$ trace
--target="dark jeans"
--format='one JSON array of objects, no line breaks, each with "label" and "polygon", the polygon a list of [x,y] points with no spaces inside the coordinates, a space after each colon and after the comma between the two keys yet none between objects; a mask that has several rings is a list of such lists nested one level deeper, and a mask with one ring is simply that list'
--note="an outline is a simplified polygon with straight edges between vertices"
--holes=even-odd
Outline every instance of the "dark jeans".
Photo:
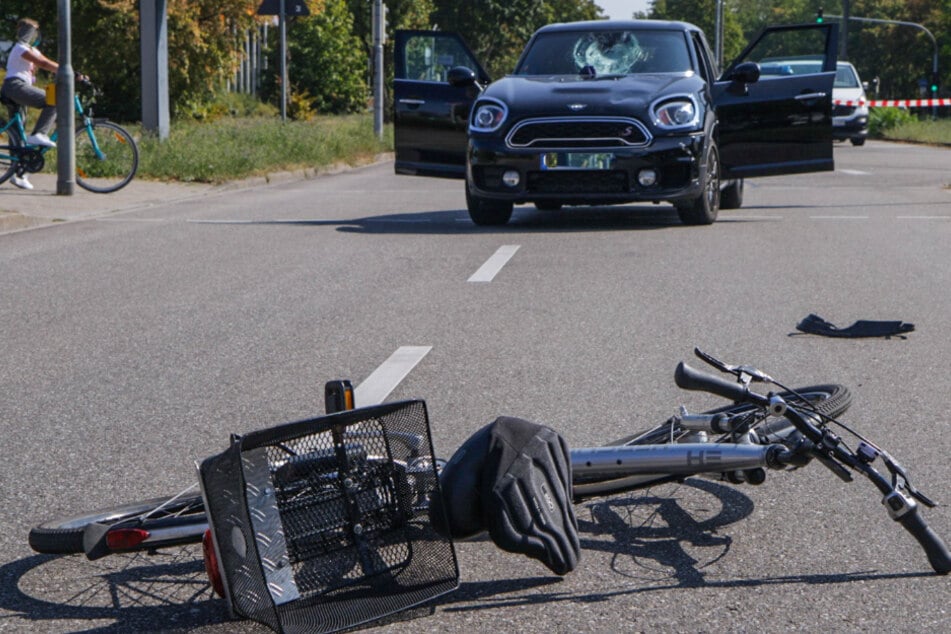
[{"label": "dark jeans", "polygon": [[8,78],[3,82],[2,91],[4,96],[20,105],[20,111],[25,121],[27,105],[28,106],[42,109],[32,134],[42,133],[49,134],[56,119],[56,106],[47,106],[45,92],[31,85],[19,78]]}]

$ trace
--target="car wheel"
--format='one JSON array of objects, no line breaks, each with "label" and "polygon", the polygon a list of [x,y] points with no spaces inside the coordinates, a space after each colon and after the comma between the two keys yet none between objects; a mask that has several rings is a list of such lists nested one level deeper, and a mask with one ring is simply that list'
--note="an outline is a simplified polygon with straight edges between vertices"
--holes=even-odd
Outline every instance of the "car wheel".
[{"label": "car wheel", "polygon": [[711,224],[716,220],[720,205],[720,198],[719,159],[716,144],[711,140],[708,146],[705,159],[705,168],[702,175],[703,181],[702,193],[696,198],[690,201],[678,202],[676,205],[679,217],[684,224],[691,225]]},{"label": "car wheel", "polygon": [[853,146],[861,146],[865,144],[866,138],[864,137],[854,137],[850,139]]},{"label": "car wheel", "polygon": [[483,198],[471,193],[467,183],[466,188],[466,199],[468,212],[472,221],[476,224],[482,226],[495,226],[504,225],[510,220],[513,209],[513,203],[505,201],[500,201]]},{"label": "car wheel", "polygon": [[541,211],[557,211],[561,209],[562,203],[551,201],[536,201],[534,204],[537,209]]},{"label": "car wheel", "polygon": [[733,209],[738,209],[742,206],[744,191],[744,183],[743,179],[737,179],[721,189],[720,194],[720,201],[719,208],[728,210]]}]

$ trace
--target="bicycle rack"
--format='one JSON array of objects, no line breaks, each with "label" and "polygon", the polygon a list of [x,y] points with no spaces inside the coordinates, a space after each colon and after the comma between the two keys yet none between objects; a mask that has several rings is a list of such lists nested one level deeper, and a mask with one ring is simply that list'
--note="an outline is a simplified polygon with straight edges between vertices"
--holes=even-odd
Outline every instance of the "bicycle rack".
[{"label": "bicycle rack", "polygon": [[437,533],[429,519],[429,498],[440,494],[426,407],[422,401],[407,401],[338,413],[233,437],[229,449],[200,463],[199,475],[226,597],[232,614],[256,620],[279,632],[329,632],[347,629],[413,607],[457,588],[460,577],[452,540]]}]

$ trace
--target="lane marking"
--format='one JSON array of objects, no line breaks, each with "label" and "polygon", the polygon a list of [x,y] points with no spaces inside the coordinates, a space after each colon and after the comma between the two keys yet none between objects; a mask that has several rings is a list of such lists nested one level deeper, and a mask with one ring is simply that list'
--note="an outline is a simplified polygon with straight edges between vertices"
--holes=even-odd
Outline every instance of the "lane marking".
[{"label": "lane marking", "polygon": [[354,396],[357,407],[362,407],[382,403],[386,398],[409,373],[429,352],[433,348],[430,346],[401,346],[391,356],[354,389]]},{"label": "lane marking", "polygon": [[867,175],[871,175],[871,173],[866,171],[857,170],[851,169],[838,169],[840,170],[835,170],[844,174],[862,176]]},{"label": "lane marking", "polygon": [[951,220],[951,216],[933,215],[908,215],[906,216],[897,216],[897,219],[902,220]]},{"label": "lane marking", "polygon": [[870,217],[866,215],[820,215],[818,216],[810,216],[810,219],[817,220],[866,220]]},{"label": "lane marking", "polygon": [[498,273],[513,256],[520,247],[520,245],[506,245],[499,248],[473,275],[468,278],[468,282],[491,282]]}]

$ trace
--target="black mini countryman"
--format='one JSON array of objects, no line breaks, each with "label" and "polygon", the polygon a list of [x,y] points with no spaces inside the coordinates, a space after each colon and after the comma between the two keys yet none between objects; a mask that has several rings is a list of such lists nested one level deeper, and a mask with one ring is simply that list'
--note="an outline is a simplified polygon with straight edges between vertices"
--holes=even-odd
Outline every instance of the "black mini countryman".
[{"label": "black mini countryman", "polygon": [[[493,83],[457,33],[404,30],[396,33],[394,97],[396,173],[465,178],[468,212],[477,225],[501,225],[509,221],[514,204],[532,203],[540,210],[554,210],[566,205],[601,205],[644,201],[673,203],[685,224],[711,224],[720,210],[742,205],[743,178],[833,169],[831,102],[836,63],[837,29],[832,23],[769,27],[721,75],[702,31],[689,23],[658,21],[595,21],[547,25],[531,37],[513,73]],[[758,61],[779,57],[806,56],[822,62],[814,74],[760,77]]]}]

